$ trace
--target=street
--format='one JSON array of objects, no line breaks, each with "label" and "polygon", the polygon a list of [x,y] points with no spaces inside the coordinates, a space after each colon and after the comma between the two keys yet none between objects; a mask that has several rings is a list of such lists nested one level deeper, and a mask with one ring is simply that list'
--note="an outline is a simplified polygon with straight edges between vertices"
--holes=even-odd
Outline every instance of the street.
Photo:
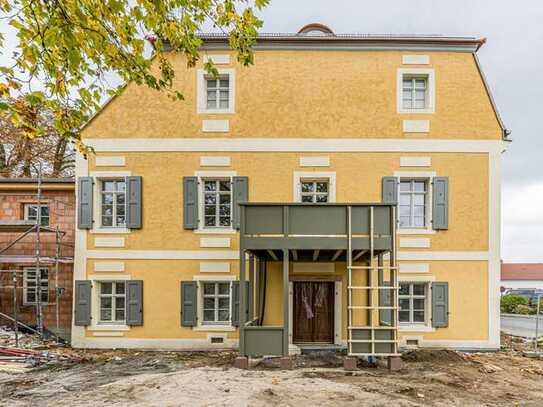
[{"label": "street", "polygon": [[[501,314],[501,330],[506,333],[511,335],[531,338],[535,338],[536,324],[536,319],[535,315],[521,315]],[[543,315],[539,315],[539,337],[543,337]]]}]

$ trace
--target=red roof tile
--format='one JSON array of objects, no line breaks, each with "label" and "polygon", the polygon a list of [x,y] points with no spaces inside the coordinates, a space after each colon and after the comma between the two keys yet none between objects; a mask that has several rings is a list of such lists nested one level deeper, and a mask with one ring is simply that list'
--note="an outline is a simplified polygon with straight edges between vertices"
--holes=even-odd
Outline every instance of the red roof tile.
[{"label": "red roof tile", "polygon": [[543,263],[502,263],[501,268],[501,280],[543,280]]}]

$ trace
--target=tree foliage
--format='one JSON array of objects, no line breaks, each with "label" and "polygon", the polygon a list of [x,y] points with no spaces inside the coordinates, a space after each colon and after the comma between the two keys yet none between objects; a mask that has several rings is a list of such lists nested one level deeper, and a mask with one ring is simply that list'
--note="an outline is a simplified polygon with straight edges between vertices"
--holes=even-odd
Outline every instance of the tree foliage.
[{"label": "tree foliage", "polygon": [[[14,100],[23,100],[26,107],[42,106],[52,113],[52,124],[61,137],[73,141],[83,150],[79,135],[80,126],[97,110],[106,93],[114,95],[121,87],[112,87],[107,80],[113,76],[119,77],[124,83],[132,82],[165,92],[174,99],[183,99],[182,90],[173,88],[175,72],[167,57],[159,52],[150,52],[146,37],[157,51],[167,45],[172,51],[181,53],[185,56],[189,67],[194,66],[200,57],[199,48],[202,42],[198,35],[203,28],[212,26],[228,34],[231,48],[237,52],[238,62],[246,66],[254,63],[251,48],[255,41],[258,29],[262,24],[254,12],[266,6],[269,0],[0,0],[0,18],[16,31],[18,42],[12,66],[0,66],[0,114],[7,115],[20,134],[31,138],[44,135],[47,130],[38,123],[29,121],[25,113]],[[208,72],[216,74],[216,70],[210,61],[204,65]],[[5,37],[0,35],[0,47]],[[158,70],[152,68],[152,64],[158,64]]]},{"label": "tree foliage", "polygon": [[33,128],[40,128],[42,132],[41,136],[32,138],[25,136],[26,128],[15,126],[9,115],[0,116],[0,177],[30,177],[37,176],[40,169],[43,176],[56,177],[74,176],[74,148],[67,138],[61,137],[57,130],[53,125],[53,113],[42,105],[31,105],[23,99],[14,99],[7,102],[16,106],[23,118],[25,123],[31,123]]},{"label": "tree foliage", "polygon": [[517,306],[528,306],[528,300],[524,297],[514,294],[508,294],[501,297],[500,307],[502,313],[516,313]]}]

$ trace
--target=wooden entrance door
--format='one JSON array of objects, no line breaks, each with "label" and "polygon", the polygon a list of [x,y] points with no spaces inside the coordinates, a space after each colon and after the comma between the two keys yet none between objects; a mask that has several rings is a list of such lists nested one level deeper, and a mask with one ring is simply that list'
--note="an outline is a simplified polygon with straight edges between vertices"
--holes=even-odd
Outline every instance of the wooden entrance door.
[{"label": "wooden entrance door", "polygon": [[334,282],[294,282],[293,303],[293,343],[334,343]]}]

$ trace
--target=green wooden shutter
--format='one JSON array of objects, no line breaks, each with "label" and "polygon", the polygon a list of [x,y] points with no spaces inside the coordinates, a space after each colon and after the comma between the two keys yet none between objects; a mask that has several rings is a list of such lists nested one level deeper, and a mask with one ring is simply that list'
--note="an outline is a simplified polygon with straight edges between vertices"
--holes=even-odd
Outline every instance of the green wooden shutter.
[{"label": "green wooden shutter", "polygon": [[90,280],[76,280],[75,283],[74,308],[74,325],[79,326],[87,326],[91,324],[91,304],[92,286]]},{"label": "green wooden shutter", "polygon": [[193,281],[182,281],[181,284],[181,326],[191,327],[197,325],[197,283]]},{"label": "green wooden shutter", "polygon": [[448,286],[448,282],[432,282],[432,326],[437,328],[442,327],[448,327],[449,317],[449,303]]},{"label": "green wooden shutter", "polygon": [[382,202],[388,204],[398,204],[398,191],[399,177],[382,177]]},{"label": "green wooden shutter", "polygon": [[126,178],[126,218],[126,227],[132,229],[140,229],[142,226],[142,176],[130,176]]},{"label": "green wooden shutter", "polygon": [[433,177],[433,194],[432,217],[433,215],[432,225],[434,230],[444,230],[448,229],[448,196],[449,186],[448,177]]},{"label": "green wooden shutter", "polygon": [[193,230],[198,228],[198,178],[193,176],[188,177],[183,177],[183,223],[184,229]]},{"label": "green wooden shutter", "polygon": [[233,186],[233,190],[232,197],[233,195],[232,210],[232,224],[235,229],[240,229],[240,208],[238,203],[248,201],[248,177],[241,176],[239,177],[233,177],[232,182]]},{"label": "green wooden shutter", "polygon": [[231,318],[233,327],[234,326],[239,326],[239,312],[240,308],[239,281],[233,281],[232,284],[232,313]]},{"label": "green wooden shutter", "polygon": [[78,177],[77,202],[77,224],[79,229],[92,229],[93,223],[93,177]]},{"label": "green wooden shutter", "polygon": [[139,326],[143,325],[143,280],[131,280],[126,282],[126,317],[127,325],[132,326]]}]

